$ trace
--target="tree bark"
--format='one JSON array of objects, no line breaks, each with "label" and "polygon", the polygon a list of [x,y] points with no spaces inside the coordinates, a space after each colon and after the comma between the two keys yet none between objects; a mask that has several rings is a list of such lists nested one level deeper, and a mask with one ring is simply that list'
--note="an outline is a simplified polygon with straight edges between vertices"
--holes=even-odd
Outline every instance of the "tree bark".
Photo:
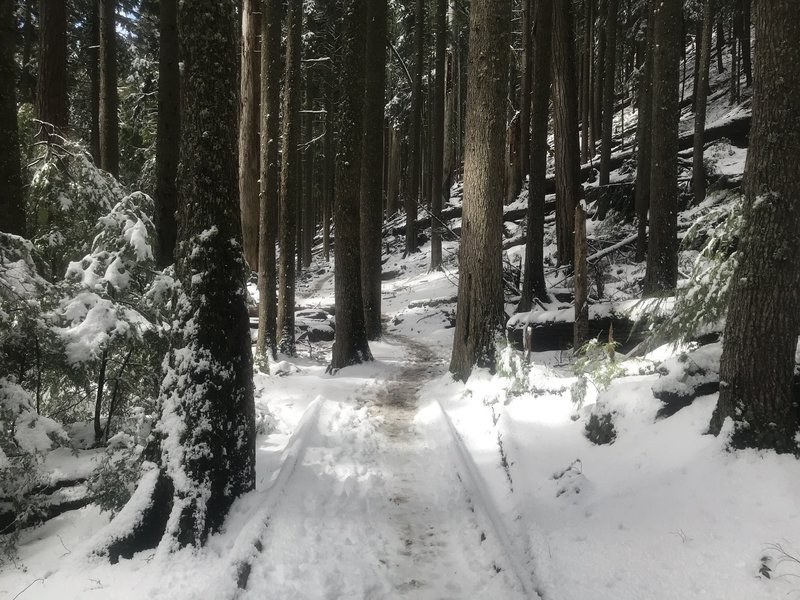
[{"label": "tree bark", "polygon": [[704,147],[704,135],[706,116],[711,46],[712,20],[712,9],[711,0],[704,0],[703,7],[703,22],[700,45],[700,52],[699,69],[696,88],[695,123],[693,157],[693,193],[697,205],[705,198],[706,192],[705,170],[703,161]]},{"label": "tree bark", "polygon": [[635,207],[637,218],[638,235],[636,245],[636,261],[640,262],[645,260],[647,253],[647,236],[648,214],[650,203],[650,180],[652,152],[651,133],[651,118],[652,112],[654,32],[655,26],[653,1],[649,0],[643,4],[643,8],[646,12],[647,24],[645,52],[639,86],[639,94],[637,106],[638,117],[636,134],[637,138],[637,167],[635,195]]},{"label": "tree bark", "polygon": [[40,0],[39,17],[39,74],[37,84],[37,112],[39,120],[44,123],[43,129],[44,139],[48,140],[51,133],[64,133],[68,123],[67,70],[67,46],[66,29],[67,25],[66,0]]},{"label": "tree bark", "polygon": [[533,0],[522,0],[521,34],[522,40],[522,67],[520,101],[520,143],[519,158],[521,179],[524,183],[526,177],[529,173],[530,161],[530,119],[533,57],[531,16]]},{"label": "tree bark", "polygon": [[100,109],[99,113],[100,135],[100,167],[115,177],[119,178],[119,121],[118,110],[117,65],[116,0],[99,0],[100,36]]},{"label": "tree bark", "polygon": [[360,177],[360,215],[361,279],[366,336],[370,340],[378,340],[381,336],[381,243],[383,215],[382,174],[384,114],[385,74],[387,43],[387,0],[368,0],[365,61],[366,91],[364,102],[362,161]]},{"label": "tree bark", "polygon": [[301,62],[302,0],[290,0],[288,7],[286,49],[283,98],[283,127],[281,161],[280,229],[279,233],[280,253],[278,319],[279,350],[290,356],[295,355],[295,260],[297,231],[297,205],[300,195],[299,151],[298,147],[300,136],[300,76]]},{"label": "tree bark", "polygon": [[175,270],[182,290],[167,371],[161,388],[161,411],[158,440],[145,451],[145,472],[132,511],[139,516],[111,525],[116,534],[107,549],[112,560],[158,545],[163,536],[167,547],[204,544],[211,532],[219,531],[235,498],[253,489],[255,481],[255,427],[250,336],[246,303],[246,265],[242,256],[236,161],[237,87],[237,3],[233,0],[183,0],[180,4],[180,30],[183,71],[183,99],[179,209],[179,252]]},{"label": "tree bark", "polygon": [[800,175],[800,94],[800,22],[797,18],[797,5],[791,0],[755,0],[753,10],[756,39],[770,42],[756,44],[753,96],[753,119],[745,176],[744,223],[737,267],[731,281],[731,293],[720,370],[720,397],[709,428],[718,435],[728,417],[734,422],[731,443],[734,447],[772,448],[780,452],[797,452],[797,415],[791,392],[798,332],[800,328],[800,267],[796,259],[800,251],[800,195],[796,184]]},{"label": "tree bark", "polygon": [[581,163],[589,162],[590,154],[590,144],[589,133],[590,125],[593,53],[593,14],[594,0],[585,0],[584,25],[583,74],[581,81]]},{"label": "tree bark", "polygon": [[554,126],[556,201],[556,227],[559,264],[565,265],[573,263],[574,243],[573,235],[575,207],[582,196],[582,188],[579,177],[580,168],[579,161],[577,100],[577,86],[575,74],[574,45],[574,28],[570,3],[557,1],[554,5],[552,40],[553,48],[553,66]]},{"label": "tree bark", "polygon": [[180,85],[178,29],[177,18],[178,4],[177,0],[160,0],[160,16],[159,79],[156,155],[155,223],[157,235],[157,264],[162,269],[174,261],[177,227],[175,212],[177,207],[177,178],[180,142]]},{"label": "tree bark", "polygon": [[16,33],[12,1],[2,0],[0,4],[0,81],[5,81],[6,85],[0,85],[0,140],[4,140],[0,145],[0,216],[0,231],[25,236],[26,230],[24,200],[17,115],[16,89],[13,83],[16,79],[16,67],[14,59]]},{"label": "tree bark", "polygon": [[100,52],[100,29],[99,2],[95,0],[91,4],[89,19],[90,46],[87,50],[88,58],[88,73],[90,82],[89,99],[90,123],[90,151],[95,165],[100,165],[101,160],[100,143]]},{"label": "tree bark", "polygon": [[474,366],[493,368],[495,360],[495,339],[502,331],[504,317],[502,275],[503,151],[505,127],[505,113],[497,108],[504,105],[505,98],[511,10],[511,0],[473,0],[470,8],[468,64],[470,82],[467,90],[463,217],[459,261],[458,306],[450,371],[458,380],[466,381]]},{"label": "tree bark", "polygon": [[306,98],[305,107],[307,111],[304,115],[304,128],[306,132],[303,141],[305,145],[303,166],[302,170],[303,184],[302,198],[303,198],[301,238],[300,250],[302,266],[305,270],[310,267],[312,260],[313,242],[315,231],[314,194],[314,181],[316,150],[316,143],[312,143],[314,136],[314,101],[316,97],[316,86],[313,73],[307,71],[305,76],[306,84]]},{"label": "tree bark", "polygon": [[280,171],[278,151],[280,131],[279,115],[280,106],[281,52],[281,0],[262,0],[261,28],[260,121],[261,125],[260,150],[260,179],[258,288],[259,292],[259,323],[256,354],[262,362],[268,350],[273,360],[277,354],[276,251],[276,240],[278,229],[278,214],[280,202]]},{"label": "tree bark", "polygon": [[606,42],[605,49],[606,54],[604,62],[605,73],[603,83],[602,135],[601,155],[599,177],[600,186],[609,184],[611,148],[613,133],[614,99],[615,76],[616,70],[616,37],[618,4],[617,0],[607,0],[607,11],[605,19]]},{"label": "tree bark", "polygon": [[547,301],[547,293],[543,261],[545,191],[547,170],[548,133],[552,53],[551,38],[553,11],[553,0],[536,0],[534,18],[533,55],[532,122],[530,165],[529,194],[527,213],[527,232],[523,288],[518,312],[525,312],[531,309],[533,297]]},{"label": "tree bark", "polygon": [[245,259],[252,270],[258,269],[259,213],[259,145],[260,61],[257,47],[260,30],[261,9],[259,0],[243,0],[241,19],[241,66],[240,87],[238,176],[240,196],[240,205]]},{"label": "tree bark", "polygon": [[592,116],[593,120],[590,144],[592,148],[596,148],[596,142],[602,138],[602,101],[605,70],[606,46],[606,29],[604,21],[606,17],[608,0],[599,0],[598,14],[597,33],[598,40],[596,62],[592,103]]},{"label": "tree bark", "polygon": [[361,279],[361,267],[359,241],[360,225],[359,193],[361,174],[365,71],[365,41],[366,17],[365,2],[375,0],[345,0],[342,9],[343,25],[339,74],[340,95],[337,113],[337,150],[334,223],[336,232],[334,277],[335,282],[336,330],[329,370],[333,372],[344,367],[372,360],[365,329]]},{"label": "tree bark", "polygon": [[574,352],[578,352],[588,340],[589,328],[588,294],[586,220],[586,213],[582,202],[575,206],[575,249],[574,292],[574,325],[573,348]]},{"label": "tree bark", "polygon": [[[435,24],[436,34],[435,61],[435,85],[433,95],[432,138],[432,182],[431,186],[432,200],[431,235],[431,270],[440,270],[442,262],[442,231],[441,214],[443,203],[447,201],[449,193],[449,185],[445,189],[444,180],[444,155],[445,119],[444,115],[445,103],[445,62],[447,30],[447,0],[436,0]],[[523,98],[525,93],[523,89]]]},{"label": "tree bark", "polygon": [[412,88],[411,111],[411,121],[408,146],[410,172],[408,189],[405,198],[406,224],[406,254],[417,252],[417,233],[415,227],[417,212],[422,164],[422,145],[421,140],[422,118],[422,82],[424,70],[424,10],[425,0],[415,0],[414,39],[414,76]]}]

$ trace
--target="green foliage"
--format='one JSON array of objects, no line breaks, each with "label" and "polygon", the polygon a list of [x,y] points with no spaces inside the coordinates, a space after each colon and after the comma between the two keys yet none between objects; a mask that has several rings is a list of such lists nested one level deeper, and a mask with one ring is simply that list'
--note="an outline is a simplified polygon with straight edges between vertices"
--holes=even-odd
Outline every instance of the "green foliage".
[{"label": "green foliage", "polygon": [[511,345],[505,338],[501,338],[496,345],[496,351],[495,362],[497,374],[510,380],[510,387],[507,392],[511,395],[517,395],[523,393],[529,389],[529,373],[530,369],[528,364],[526,364],[519,352],[515,351]]},{"label": "green foliage", "polygon": [[[624,375],[625,371],[615,360],[615,350],[619,343],[614,341],[602,342],[597,339],[592,339],[585,343],[577,352],[578,359],[573,366],[573,370],[578,377],[578,381],[589,380],[600,390],[606,390],[613,380]],[[573,386],[573,402],[577,391],[581,399],[585,398],[585,389],[582,393]]]}]

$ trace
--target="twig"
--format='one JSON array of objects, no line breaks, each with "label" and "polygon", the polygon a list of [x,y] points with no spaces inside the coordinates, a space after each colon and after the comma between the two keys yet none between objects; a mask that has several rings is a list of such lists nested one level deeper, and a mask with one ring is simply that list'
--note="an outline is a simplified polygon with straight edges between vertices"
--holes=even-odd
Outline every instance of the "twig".
[{"label": "twig", "polygon": [[44,578],[37,578],[29,584],[22,590],[13,597],[12,600],[16,600],[18,598],[34,584],[39,581],[44,582]]}]

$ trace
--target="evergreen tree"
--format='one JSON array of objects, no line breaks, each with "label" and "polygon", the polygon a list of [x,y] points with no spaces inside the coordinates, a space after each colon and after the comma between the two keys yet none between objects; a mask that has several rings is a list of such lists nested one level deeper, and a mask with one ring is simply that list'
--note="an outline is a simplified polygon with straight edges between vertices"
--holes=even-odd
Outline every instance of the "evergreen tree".
[{"label": "evergreen tree", "polygon": [[23,187],[20,160],[20,151],[17,121],[16,90],[13,83],[16,79],[16,67],[14,61],[15,40],[16,34],[13,15],[14,2],[10,0],[0,0],[0,80],[7,83],[0,86],[0,137],[3,141],[0,145],[0,216],[0,231],[24,236],[26,231]]},{"label": "evergreen tree", "polygon": [[119,162],[120,158],[119,141],[119,128],[117,74],[117,49],[116,14],[117,4],[116,0],[99,0],[100,38],[100,98],[99,117],[100,139],[100,166],[116,178],[119,178]]},{"label": "evergreen tree", "polygon": [[48,134],[65,130],[68,124],[67,67],[67,25],[66,0],[40,0],[39,17],[39,71],[37,83],[37,118],[44,123],[44,133]]}]

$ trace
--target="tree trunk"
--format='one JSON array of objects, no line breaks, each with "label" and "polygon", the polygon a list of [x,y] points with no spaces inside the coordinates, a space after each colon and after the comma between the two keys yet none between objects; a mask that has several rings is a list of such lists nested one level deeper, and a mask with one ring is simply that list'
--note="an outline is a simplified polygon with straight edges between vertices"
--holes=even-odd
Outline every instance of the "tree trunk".
[{"label": "tree trunk", "polygon": [[366,77],[364,106],[362,160],[360,179],[360,218],[361,278],[364,314],[364,326],[368,340],[378,340],[381,336],[381,243],[383,215],[382,174],[384,115],[385,72],[387,44],[387,0],[367,0],[367,18],[365,72]]},{"label": "tree trunk", "polygon": [[741,24],[742,64],[745,76],[746,86],[751,86],[753,77],[752,72],[751,47],[751,0],[741,0]]},{"label": "tree trunk", "polygon": [[400,174],[400,134],[396,127],[390,125],[389,132],[389,154],[388,177],[386,193],[387,195],[387,203],[386,212],[389,217],[395,214],[398,209],[398,205]]},{"label": "tree trunk", "polygon": [[504,105],[507,88],[506,78],[510,33],[511,0],[473,0],[470,8],[469,23],[469,49],[468,66],[470,79],[467,93],[463,215],[459,262],[458,306],[450,371],[458,380],[466,381],[474,366],[493,368],[495,359],[495,339],[502,331],[504,318],[502,276],[503,150],[505,127],[505,111],[497,109]]},{"label": "tree trunk", "polygon": [[590,125],[593,53],[593,14],[594,0],[585,0],[584,26],[583,71],[583,76],[581,80],[581,163],[587,163],[590,158],[590,144],[589,133]]},{"label": "tree trunk", "polygon": [[718,435],[728,417],[734,421],[731,443],[734,447],[770,448],[782,452],[797,452],[797,418],[791,392],[798,332],[800,328],[800,266],[796,259],[800,251],[800,196],[797,185],[800,174],[800,94],[800,22],[797,18],[797,6],[793,0],[755,0],[753,14],[757,40],[770,40],[756,45],[752,124],[745,176],[745,210],[738,265],[731,280],[731,294],[720,367],[720,397],[709,428]]},{"label": "tree trunk", "polygon": [[432,182],[431,186],[432,202],[431,231],[431,270],[440,270],[442,262],[442,231],[441,214],[443,203],[447,201],[449,192],[449,186],[445,187],[444,180],[444,174],[445,164],[444,160],[445,126],[445,60],[447,36],[447,0],[436,0],[435,24],[436,34],[435,59],[435,85],[433,94],[432,137]]},{"label": "tree trunk", "polygon": [[16,78],[16,67],[14,59],[16,31],[13,10],[13,1],[3,0],[0,3],[0,81],[4,81],[7,85],[0,85],[0,140],[4,140],[0,145],[0,214],[4,216],[0,221],[0,231],[25,236],[26,231],[23,186],[21,167],[19,137],[17,119],[17,106],[14,82]]},{"label": "tree trunk", "polygon": [[598,33],[598,45],[596,63],[592,104],[592,114],[593,120],[591,145],[594,149],[597,141],[602,138],[602,99],[605,70],[606,46],[606,33],[605,20],[607,13],[607,6],[608,0],[599,0],[597,31]]},{"label": "tree trunk", "polygon": [[279,351],[291,356],[295,355],[295,260],[297,231],[297,206],[300,195],[299,149],[300,129],[300,76],[301,64],[302,0],[290,0],[288,7],[286,49],[283,98],[283,125],[281,165],[280,228],[279,234],[280,252],[278,319]]},{"label": "tree trunk", "polygon": [[520,141],[518,161],[519,159],[521,181],[524,182],[526,177],[529,173],[530,161],[530,120],[532,73],[533,60],[531,16],[533,0],[522,0],[522,67],[520,101]]},{"label": "tree trunk", "polygon": [[533,297],[547,301],[547,292],[543,266],[544,216],[545,192],[547,169],[548,133],[552,55],[551,36],[553,13],[553,0],[536,0],[534,20],[533,54],[532,124],[531,143],[529,193],[527,212],[527,232],[525,262],[522,293],[518,312],[525,312],[531,309]]},{"label": "tree trunk", "polygon": [[156,155],[155,222],[157,236],[157,264],[162,269],[174,261],[177,227],[175,213],[177,206],[177,175],[179,159],[180,121],[180,80],[178,27],[177,20],[178,0],[160,0],[160,35],[158,105]]},{"label": "tree trunk", "polygon": [[112,524],[108,550],[112,560],[158,545],[163,533],[166,548],[191,544],[201,546],[212,532],[219,531],[235,498],[253,489],[255,481],[255,427],[250,336],[246,303],[246,266],[242,254],[236,164],[237,103],[235,94],[237,65],[236,2],[232,0],[183,0],[180,4],[181,57],[183,66],[183,100],[179,207],[179,254],[175,265],[182,292],[167,370],[161,389],[160,443],[151,444],[145,452],[146,459],[160,461],[160,466],[145,461],[143,477],[125,520]]},{"label": "tree trunk", "polygon": [[424,70],[424,10],[425,0],[415,0],[414,39],[414,76],[412,88],[411,111],[411,121],[408,146],[410,170],[409,187],[405,196],[406,226],[406,254],[417,252],[417,233],[415,228],[422,166],[422,148],[421,139],[422,117],[422,82]]},{"label": "tree trunk", "polygon": [[335,184],[335,154],[336,142],[334,129],[335,125],[334,118],[333,86],[326,90],[325,106],[326,110],[326,131],[324,143],[325,147],[324,175],[323,222],[323,254],[325,262],[330,260],[330,252],[331,236],[330,232]]},{"label": "tree trunk", "polygon": [[305,107],[307,111],[304,115],[304,128],[306,132],[303,141],[305,148],[302,172],[303,178],[302,205],[302,223],[300,251],[302,267],[308,270],[312,261],[313,242],[315,231],[314,196],[314,182],[316,143],[312,143],[314,136],[314,102],[316,95],[316,85],[313,78],[313,74],[310,70],[305,73],[306,91],[306,98]]},{"label": "tree trunk", "polygon": [[586,213],[582,202],[575,206],[575,249],[574,292],[574,324],[573,347],[574,352],[578,352],[588,340],[589,325],[588,294],[586,220]]},{"label": "tree trunk", "polygon": [[241,64],[240,89],[238,174],[242,228],[245,259],[252,271],[258,268],[259,213],[259,118],[260,86],[259,78],[260,64],[259,55],[257,47],[260,30],[261,9],[259,0],[243,0],[241,19]]},{"label": "tree trunk", "polygon": [[607,11],[605,19],[606,43],[605,49],[606,53],[604,64],[602,123],[602,139],[599,178],[600,185],[605,185],[609,183],[611,148],[613,133],[614,101],[614,94],[616,66],[616,37],[618,4],[617,0],[607,0]]},{"label": "tree trunk", "polygon": [[99,114],[100,134],[100,167],[115,177],[119,178],[119,123],[118,108],[117,67],[116,0],[99,0],[100,34],[100,97],[101,101]]},{"label": "tree trunk", "polygon": [[556,201],[556,227],[559,264],[565,265],[573,263],[574,240],[573,238],[575,206],[582,196],[582,188],[579,177],[580,170],[578,140],[577,90],[574,55],[574,32],[572,14],[569,2],[556,1],[554,5],[552,40],[553,48],[553,66],[554,126]]},{"label": "tree trunk", "polygon": [[717,72],[720,73],[724,72],[723,57],[723,51],[725,43],[723,21],[722,0],[716,10],[716,48],[717,68]]},{"label": "tree trunk", "polygon": [[682,0],[663,0],[656,6],[655,13],[651,137],[650,210],[647,268],[644,284],[644,293],[651,295],[674,289],[677,283],[678,240],[677,235],[677,166],[679,103],[678,99],[679,69],[682,41]]},{"label": "tree trunk", "polygon": [[359,241],[360,225],[359,193],[361,174],[365,70],[365,31],[367,24],[365,2],[375,0],[346,0],[342,7],[343,26],[340,57],[337,62],[339,69],[340,96],[337,114],[337,148],[334,225],[336,230],[335,257],[335,289],[336,327],[330,371],[334,373],[338,369],[372,359],[365,330],[361,280],[361,267]]},{"label": "tree trunk", "polygon": [[39,68],[37,96],[37,113],[39,120],[44,123],[43,129],[44,139],[48,141],[50,133],[64,133],[68,123],[67,71],[66,0],[40,0],[39,17]]},{"label": "tree trunk", "polygon": [[280,170],[278,152],[280,132],[279,114],[280,110],[281,48],[281,0],[263,0],[261,22],[260,122],[261,126],[260,149],[260,180],[258,288],[259,292],[259,324],[256,353],[262,363],[268,349],[272,358],[276,358],[277,347],[276,260],[276,240],[278,229],[278,214],[280,202]]},{"label": "tree trunk", "polygon": [[704,135],[706,116],[711,45],[712,21],[711,8],[711,0],[704,0],[703,7],[703,22],[700,45],[700,54],[699,69],[696,88],[697,93],[696,98],[693,161],[693,190],[695,201],[698,205],[705,197],[706,193],[705,170],[703,161],[704,147]]},{"label": "tree trunk", "polygon": [[651,134],[651,122],[653,94],[653,68],[654,32],[655,26],[653,1],[649,0],[643,6],[647,20],[646,43],[644,58],[639,87],[639,94],[637,106],[638,117],[636,134],[637,138],[637,167],[635,197],[635,208],[637,217],[638,235],[636,245],[636,261],[640,262],[645,260],[647,252],[647,234],[648,214],[650,203],[650,180],[652,151]]},{"label": "tree trunk", "polygon": [[95,0],[91,4],[89,19],[90,45],[87,51],[89,64],[88,73],[90,82],[89,99],[90,123],[90,150],[95,165],[100,165],[101,160],[100,143],[100,66],[100,29],[99,2]]},{"label": "tree trunk", "polygon": [[21,57],[22,67],[20,77],[19,102],[35,104],[36,100],[36,78],[31,64],[34,44],[36,33],[33,16],[34,0],[25,0],[24,16],[24,20],[22,32],[23,40]]}]

